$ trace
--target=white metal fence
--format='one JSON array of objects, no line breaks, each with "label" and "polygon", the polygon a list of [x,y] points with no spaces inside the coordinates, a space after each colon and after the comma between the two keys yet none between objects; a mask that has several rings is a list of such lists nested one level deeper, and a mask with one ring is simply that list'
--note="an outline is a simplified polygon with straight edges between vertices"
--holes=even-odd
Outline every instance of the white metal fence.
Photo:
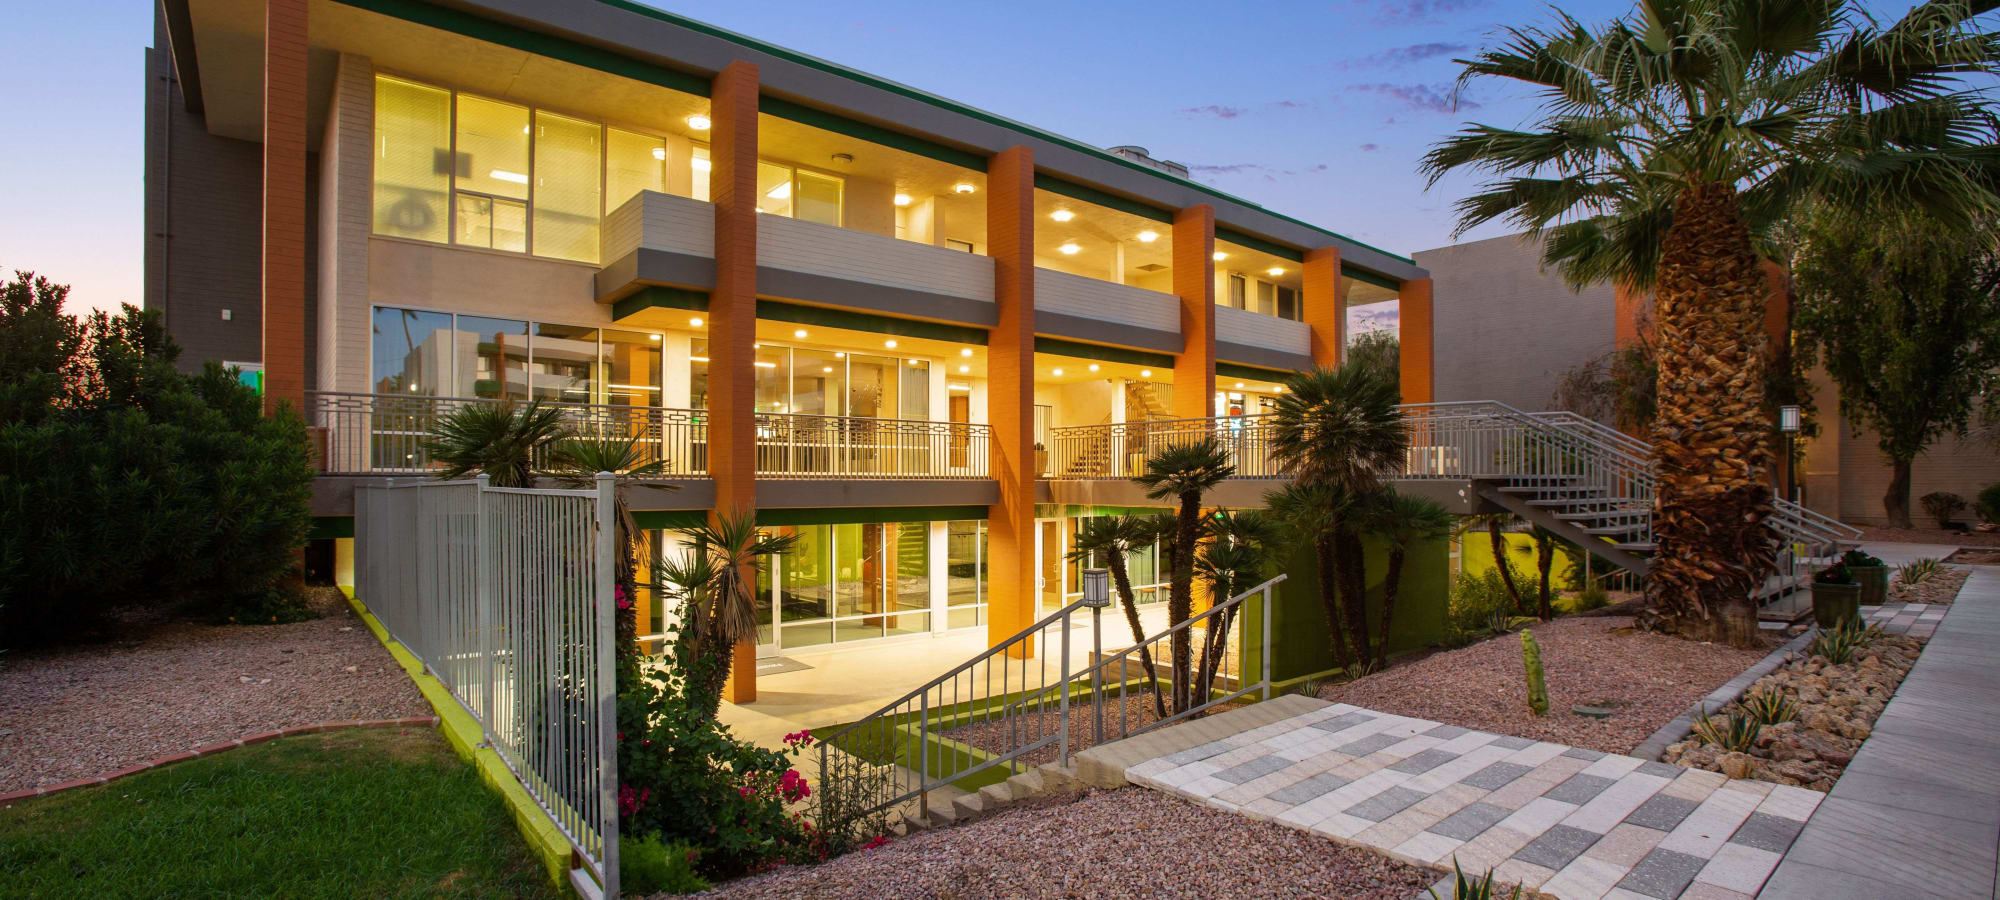
[{"label": "white metal fence", "polygon": [[479,479],[447,482],[411,479],[406,483],[358,486],[355,494],[357,592],[388,633],[419,659],[480,724],[485,739],[575,847],[608,898],[617,896],[617,779],[614,672],[614,512],[611,475],[599,474],[596,490],[495,489]]}]

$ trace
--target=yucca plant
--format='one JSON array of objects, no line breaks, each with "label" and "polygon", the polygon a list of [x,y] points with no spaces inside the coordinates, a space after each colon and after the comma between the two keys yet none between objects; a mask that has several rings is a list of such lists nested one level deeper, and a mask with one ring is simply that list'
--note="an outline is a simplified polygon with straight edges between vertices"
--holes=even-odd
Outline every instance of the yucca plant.
[{"label": "yucca plant", "polygon": [[1944,569],[1941,561],[1935,558],[1920,558],[1898,569],[1901,583],[1907,585],[1921,584],[1941,573]]},{"label": "yucca plant", "polygon": [[[1440,897],[1434,885],[1427,891],[1432,900],[1493,900],[1499,887],[1494,884],[1494,872],[1490,869],[1482,876],[1475,878],[1466,875],[1454,857],[1454,885],[1451,897]],[[1505,896],[1510,900],[1518,900],[1521,896],[1521,887],[1515,884],[1511,893]]]},{"label": "yucca plant", "polygon": [[1858,619],[1843,619],[1839,625],[1830,629],[1821,629],[1809,645],[1809,655],[1823,657],[1830,663],[1838,665],[1852,661],[1856,653],[1868,646],[1881,634],[1877,626],[1863,626]]},{"label": "yucca plant", "polygon": [[1512,633],[1517,629],[1537,621],[1534,617],[1517,615],[1505,609],[1500,609],[1493,612],[1489,617],[1487,625],[1489,633],[1494,636],[1502,636]]},{"label": "yucca plant", "polygon": [[1726,718],[1718,719],[1710,715],[1705,708],[1695,721],[1691,730],[1693,735],[1705,744],[1712,745],[1729,752],[1746,752],[1753,748],[1762,726],[1756,717],[1742,710],[1732,711]]},{"label": "yucca plant", "polygon": [[424,449],[439,466],[437,476],[448,480],[475,474],[486,474],[494,487],[528,487],[533,485],[535,457],[540,450],[571,436],[558,408],[544,407],[537,400],[518,407],[511,399],[498,403],[471,403],[457,408],[440,419],[424,443]]},{"label": "yucca plant", "polygon": [[1799,711],[1797,701],[1792,697],[1774,690],[1751,695],[1742,702],[1743,709],[1763,725],[1776,725],[1797,719]]}]

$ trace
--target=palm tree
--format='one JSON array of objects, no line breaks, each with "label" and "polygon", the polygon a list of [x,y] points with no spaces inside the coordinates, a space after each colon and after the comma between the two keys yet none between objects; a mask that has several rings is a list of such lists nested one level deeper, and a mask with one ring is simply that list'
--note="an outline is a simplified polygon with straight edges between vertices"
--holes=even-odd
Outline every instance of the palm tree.
[{"label": "palm tree", "polygon": [[[1224,510],[1205,520],[1209,539],[1195,563],[1196,575],[1204,581],[1213,603],[1222,603],[1261,582],[1273,548],[1280,538],[1278,525],[1254,509],[1232,513]],[[1238,608],[1230,607],[1210,619],[1206,632],[1200,666],[1195,681],[1195,698],[1206,701],[1214,682]]]},{"label": "palm tree", "polygon": [[1269,513],[1284,525],[1291,536],[1313,548],[1320,592],[1335,667],[1345,669],[1350,663],[1348,618],[1341,603],[1340,574],[1335,540],[1352,502],[1351,495],[1335,487],[1303,484],[1296,481],[1264,494],[1264,504]]},{"label": "palm tree", "polygon": [[1502,218],[1543,238],[1544,259],[1575,285],[1612,281],[1656,293],[1659,413],[1650,432],[1658,476],[1649,603],[1685,633],[1746,646],[1757,639],[1752,589],[1771,565],[1772,550],[1761,524],[1771,508],[1769,426],[1763,393],[1768,346],[1761,332],[1766,287],[1757,257],[1776,228],[1808,201],[1849,212],[1880,203],[1918,209],[1962,228],[1996,207],[1993,143],[2000,126],[1964,78],[2000,69],[2000,43],[1971,22],[1991,4],[1924,2],[1888,28],[1879,28],[1856,0],[1641,0],[1634,16],[1590,27],[1561,12],[1550,28],[1508,29],[1505,43],[1465,61],[1460,85],[1483,77],[1529,86],[1545,98],[1543,119],[1523,130],[1473,124],[1430,150],[1421,166],[1432,182],[1461,167],[1486,171],[1496,180],[1459,204],[1460,232]]},{"label": "palm tree", "polygon": [[[1212,435],[1192,442],[1171,445],[1154,453],[1147,461],[1144,473],[1133,479],[1147,489],[1148,498],[1177,502],[1173,546],[1168,613],[1171,626],[1185,622],[1192,615],[1192,592],[1195,551],[1201,535],[1201,497],[1235,473],[1226,451]],[[1174,686],[1174,713],[1184,712],[1190,705],[1189,681],[1190,645],[1186,628],[1175,632],[1171,645]]]},{"label": "palm tree", "polygon": [[1391,629],[1407,552],[1418,543],[1442,539],[1450,534],[1455,523],[1449,511],[1435,501],[1387,489],[1371,497],[1362,514],[1362,529],[1383,539],[1389,549],[1374,660],[1376,668],[1385,667]]},{"label": "palm tree", "polygon": [[[611,473],[615,476],[614,491],[615,541],[624,551],[615,557],[614,576],[620,595],[616,613],[616,651],[624,678],[637,675],[639,630],[637,620],[638,563],[642,550],[637,523],[631,515],[623,487],[630,480],[658,477],[666,465],[635,435],[623,439],[570,437],[556,442],[548,452],[549,474],[566,487],[585,488],[594,486],[597,472]],[[675,485],[662,485],[666,489],[678,489]]]},{"label": "palm tree", "polygon": [[755,634],[757,626],[755,603],[757,569],[771,556],[792,551],[799,540],[796,535],[777,536],[757,528],[754,513],[717,511],[706,524],[679,529],[695,546],[677,559],[663,559],[654,563],[660,581],[677,591],[683,599],[682,639],[693,642],[699,669],[689,675],[692,693],[704,714],[713,719],[719,709],[721,694],[737,646]]},{"label": "palm tree", "polygon": [[[1101,516],[1084,520],[1074,536],[1067,559],[1092,564],[1102,560],[1108,568],[1115,588],[1123,602],[1126,621],[1131,631],[1148,685],[1157,685],[1157,673],[1140,619],[1126,561],[1126,554],[1135,546],[1151,542],[1152,535],[1146,524],[1133,516]],[[1155,688],[1156,710],[1163,719],[1166,713]]]},{"label": "palm tree", "polygon": [[1514,603],[1516,614],[1528,616],[1529,612],[1525,597],[1517,584],[1511,562],[1507,555],[1508,549],[1504,531],[1518,518],[1512,513],[1500,512],[1496,513],[1483,513],[1464,518],[1458,525],[1458,536],[1462,539],[1473,531],[1483,529],[1488,538],[1493,563],[1503,585]]},{"label": "palm tree", "polygon": [[497,403],[469,403],[454,410],[437,421],[423,447],[433,461],[439,463],[438,478],[453,479],[472,474],[486,474],[494,487],[530,487],[534,482],[535,455],[548,445],[571,435],[558,409],[541,406],[537,400],[520,407],[510,400]]}]

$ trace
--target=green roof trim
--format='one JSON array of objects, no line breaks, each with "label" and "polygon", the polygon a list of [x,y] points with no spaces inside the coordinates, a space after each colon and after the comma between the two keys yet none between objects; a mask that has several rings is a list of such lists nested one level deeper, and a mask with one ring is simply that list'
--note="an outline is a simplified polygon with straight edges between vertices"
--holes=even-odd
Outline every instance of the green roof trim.
[{"label": "green roof trim", "polygon": [[988,331],[981,327],[940,323],[759,298],[756,305],[757,317],[761,319],[862,331],[899,336],[985,346],[988,342]]},{"label": "green roof trim", "polygon": [[1341,267],[1341,274],[1359,281],[1392,290],[1400,291],[1401,282],[1360,267],[1349,264],[1343,261]]},{"label": "green roof trim", "polygon": [[772,96],[764,95],[759,98],[760,112],[922,156],[978,172],[987,172],[988,157],[982,154],[957,148]]},{"label": "green roof trim", "polygon": [[940,505],[928,506],[825,508],[759,508],[756,513],[757,524],[769,526],[788,526],[966,520],[982,520],[988,518],[989,507],[982,505]]},{"label": "green roof trim", "polygon": [[1297,372],[1219,361],[1215,365],[1217,378],[1225,377],[1283,383]]},{"label": "green roof trim", "polygon": [[1056,176],[1038,172],[1034,175],[1034,186],[1039,189],[1172,225],[1174,212],[1065,180]]},{"label": "green roof trim", "polygon": [[684,510],[632,510],[631,514],[636,525],[642,530],[666,530],[695,527],[705,523],[707,516],[707,509],[686,509]]},{"label": "green roof trim", "polygon": [[706,311],[709,304],[709,293],[705,291],[661,286],[648,286],[633,294],[614,302],[612,319],[616,322],[649,308],[661,308]]},{"label": "green roof trim", "polygon": [[1172,368],[1175,358],[1171,355],[1118,347],[1072,341],[1049,337],[1037,336],[1035,340],[1034,352],[1158,368]]},{"label": "green roof trim", "polygon": [[410,0],[335,0],[346,5],[523,51],[569,62],[582,66],[703,97],[709,96],[711,85],[710,78],[661,65],[581,42],[520,27],[449,8]]},{"label": "green roof trim", "polygon": [[1218,241],[1228,241],[1252,249],[1268,253],[1295,262],[1303,262],[1304,255],[1302,251],[1233,229],[1217,227],[1215,236]]},{"label": "green roof trim", "polygon": [[315,516],[308,534],[308,540],[320,540],[346,538],[353,538],[355,534],[354,518],[350,516]]}]

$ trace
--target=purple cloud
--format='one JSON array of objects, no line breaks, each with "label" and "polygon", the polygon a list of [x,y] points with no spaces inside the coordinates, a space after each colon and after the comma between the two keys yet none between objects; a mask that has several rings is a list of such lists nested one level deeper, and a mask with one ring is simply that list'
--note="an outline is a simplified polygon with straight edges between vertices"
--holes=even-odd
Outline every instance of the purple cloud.
[{"label": "purple cloud", "polygon": [[1336,62],[1331,67],[1337,70],[1374,69],[1399,66],[1468,51],[1470,47],[1464,44],[1437,42],[1430,42],[1390,48],[1369,56]]},{"label": "purple cloud", "polygon": [[1379,145],[1374,143],[1365,143],[1360,145],[1359,149],[1365,152],[1375,152],[1380,149]]},{"label": "purple cloud", "polygon": [[1441,24],[1445,18],[1485,5],[1486,0],[1369,0],[1359,5],[1374,7],[1374,21],[1384,24]]},{"label": "purple cloud", "polygon": [[1223,119],[1235,119],[1244,114],[1247,110],[1241,107],[1214,105],[1185,108],[1178,111],[1182,114]]},{"label": "purple cloud", "polygon": [[1442,113],[1478,109],[1480,105],[1470,100],[1454,97],[1450,88],[1420,84],[1401,84],[1375,83],[1352,86],[1351,90],[1382,95],[1401,102],[1410,109]]}]

